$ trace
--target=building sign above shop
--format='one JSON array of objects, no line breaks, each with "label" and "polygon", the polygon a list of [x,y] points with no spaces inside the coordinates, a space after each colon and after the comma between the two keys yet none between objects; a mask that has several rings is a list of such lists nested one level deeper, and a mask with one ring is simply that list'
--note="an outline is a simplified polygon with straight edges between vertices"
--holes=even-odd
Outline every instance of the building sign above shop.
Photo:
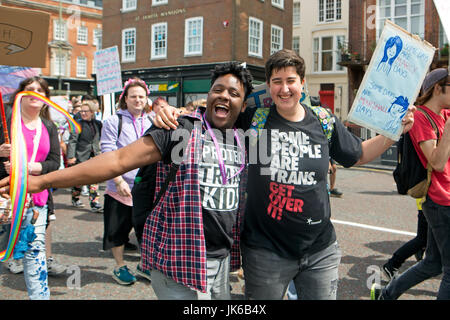
[{"label": "building sign above shop", "polygon": [[156,19],[160,17],[166,17],[173,16],[186,13],[187,12],[185,8],[182,8],[178,9],[157,13],[153,13],[148,15],[139,16],[136,16],[135,21],[146,20]]}]

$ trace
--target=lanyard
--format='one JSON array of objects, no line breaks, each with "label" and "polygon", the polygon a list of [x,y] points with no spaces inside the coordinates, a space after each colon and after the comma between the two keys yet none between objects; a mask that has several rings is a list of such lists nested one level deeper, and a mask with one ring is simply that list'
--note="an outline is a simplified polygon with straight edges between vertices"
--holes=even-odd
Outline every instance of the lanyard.
[{"label": "lanyard", "polygon": [[225,165],[223,160],[218,142],[212,130],[210,125],[207,120],[205,116],[206,112],[203,115],[203,119],[206,125],[208,132],[210,135],[214,143],[217,154],[219,165],[219,167],[222,177],[223,184],[226,184],[228,179],[231,179],[236,176],[242,172],[245,166],[244,151],[240,142],[240,140],[236,129],[234,127],[233,129],[234,133],[234,137],[241,151],[241,153],[243,157],[241,166],[238,172],[229,178],[227,179],[226,174]]},{"label": "lanyard", "polygon": [[143,136],[144,130],[144,124],[143,119],[144,119],[143,115],[139,118],[141,121],[141,132],[139,136],[138,130],[136,126],[136,121],[137,119],[133,116],[132,115],[133,126],[138,139]]}]

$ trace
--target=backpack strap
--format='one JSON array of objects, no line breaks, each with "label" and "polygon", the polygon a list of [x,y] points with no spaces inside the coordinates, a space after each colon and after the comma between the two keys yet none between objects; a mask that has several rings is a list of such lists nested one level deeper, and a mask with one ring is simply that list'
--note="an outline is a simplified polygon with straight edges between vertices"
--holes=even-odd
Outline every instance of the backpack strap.
[{"label": "backpack strap", "polygon": [[251,129],[250,143],[253,147],[257,142],[263,130],[269,114],[270,112],[270,108],[264,107],[262,108],[257,108],[251,121],[250,131]]},{"label": "backpack strap", "polygon": [[428,120],[432,126],[434,130],[437,137],[437,143],[439,143],[440,138],[440,134],[436,124],[434,121],[426,111],[421,108],[418,107],[417,110],[424,114],[425,116]]},{"label": "backpack strap", "polygon": [[334,128],[335,119],[326,108],[320,106],[316,106],[306,105],[307,107],[311,109],[316,116],[320,122],[325,135],[330,144],[331,140]]},{"label": "backpack strap", "polygon": [[[320,106],[312,106],[305,104],[301,104],[305,107],[311,109],[321,124],[324,133],[329,143],[331,142],[331,138],[333,133],[334,127],[335,118],[329,113],[327,109]],[[252,119],[250,129],[251,130],[250,143],[253,147],[255,145],[261,134],[267,120],[268,116],[270,112],[270,108],[263,107],[265,108],[257,108]]]},{"label": "backpack strap", "polygon": [[[160,190],[153,203],[152,207],[150,211],[153,211],[165,193],[168,187],[171,182],[175,181],[176,175],[180,166],[180,165],[173,162],[171,162],[169,172]],[[194,127],[193,123],[189,121],[186,121],[183,128],[189,130],[192,134],[192,130],[195,128]]]},{"label": "backpack strap", "polygon": [[116,114],[119,120],[118,125],[118,132],[117,139],[119,139],[122,129],[122,114]]},{"label": "backpack strap", "polygon": [[162,197],[165,193],[170,183],[174,181],[179,167],[180,166],[174,163],[171,163],[170,169],[165,181],[160,190],[152,205],[151,211],[155,210],[154,209],[157,205]]},{"label": "backpack strap", "polygon": [[[424,114],[432,126],[434,130],[437,137],[437,141],[436,144],[437,146],[440,140],[440,134],[436,124],[434,121],[426,111],[418,107],[417,110]],[[433,169],[429,161],[427,163],[427,190],[431,183],[431,177]]]}]

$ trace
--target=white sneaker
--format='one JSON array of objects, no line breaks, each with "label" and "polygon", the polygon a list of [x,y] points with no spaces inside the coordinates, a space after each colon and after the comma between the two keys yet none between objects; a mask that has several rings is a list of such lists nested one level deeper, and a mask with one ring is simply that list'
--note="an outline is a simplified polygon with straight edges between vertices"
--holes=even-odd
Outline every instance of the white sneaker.
[{"label": "white sneaker", "polygon": [[87,186],[85,185],[86,186],[82,186],[81,196],[82,195],[83,196],[89,196],[89,190]]},{"label": "white sneaker", "polygon": [[47,260],[47,270],[49,275],[58,275],[66,271],[67,267],[67,266],[60,264],[52,257],[49,257]]},{"label": "white sneaker", "polygon": [[8,262],[8,268],[11,273],[18,274],[23,272],[23,264],[21,258],[20,260],[10,259]]},{"label": "white sneaker", "polygon": [[56,215],[53,213],[49,215],[49,221],[55,221],[56,219]]}]

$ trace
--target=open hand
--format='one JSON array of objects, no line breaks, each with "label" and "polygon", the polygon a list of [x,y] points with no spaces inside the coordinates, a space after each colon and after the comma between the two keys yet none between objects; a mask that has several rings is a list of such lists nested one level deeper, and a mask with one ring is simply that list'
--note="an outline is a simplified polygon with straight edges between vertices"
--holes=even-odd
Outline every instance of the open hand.
[{"label": "open hand", "polygon": [[159,128],[163,128],[167,130],[174,129],[176,129],[179,125],[176,119],[181,115],[181,110],[171,106],[165,106],[164,108],[160,109],[153,120],[153,125],[154,125]]},{"label": "open hand", "polygon": [[403,117],[402,122],[403,127],[404,125],[403,134],[409,131],[412,127],[414,123],[414,113],[417,109],[414,105],[410,105],[408,108],[406,115]]}]

